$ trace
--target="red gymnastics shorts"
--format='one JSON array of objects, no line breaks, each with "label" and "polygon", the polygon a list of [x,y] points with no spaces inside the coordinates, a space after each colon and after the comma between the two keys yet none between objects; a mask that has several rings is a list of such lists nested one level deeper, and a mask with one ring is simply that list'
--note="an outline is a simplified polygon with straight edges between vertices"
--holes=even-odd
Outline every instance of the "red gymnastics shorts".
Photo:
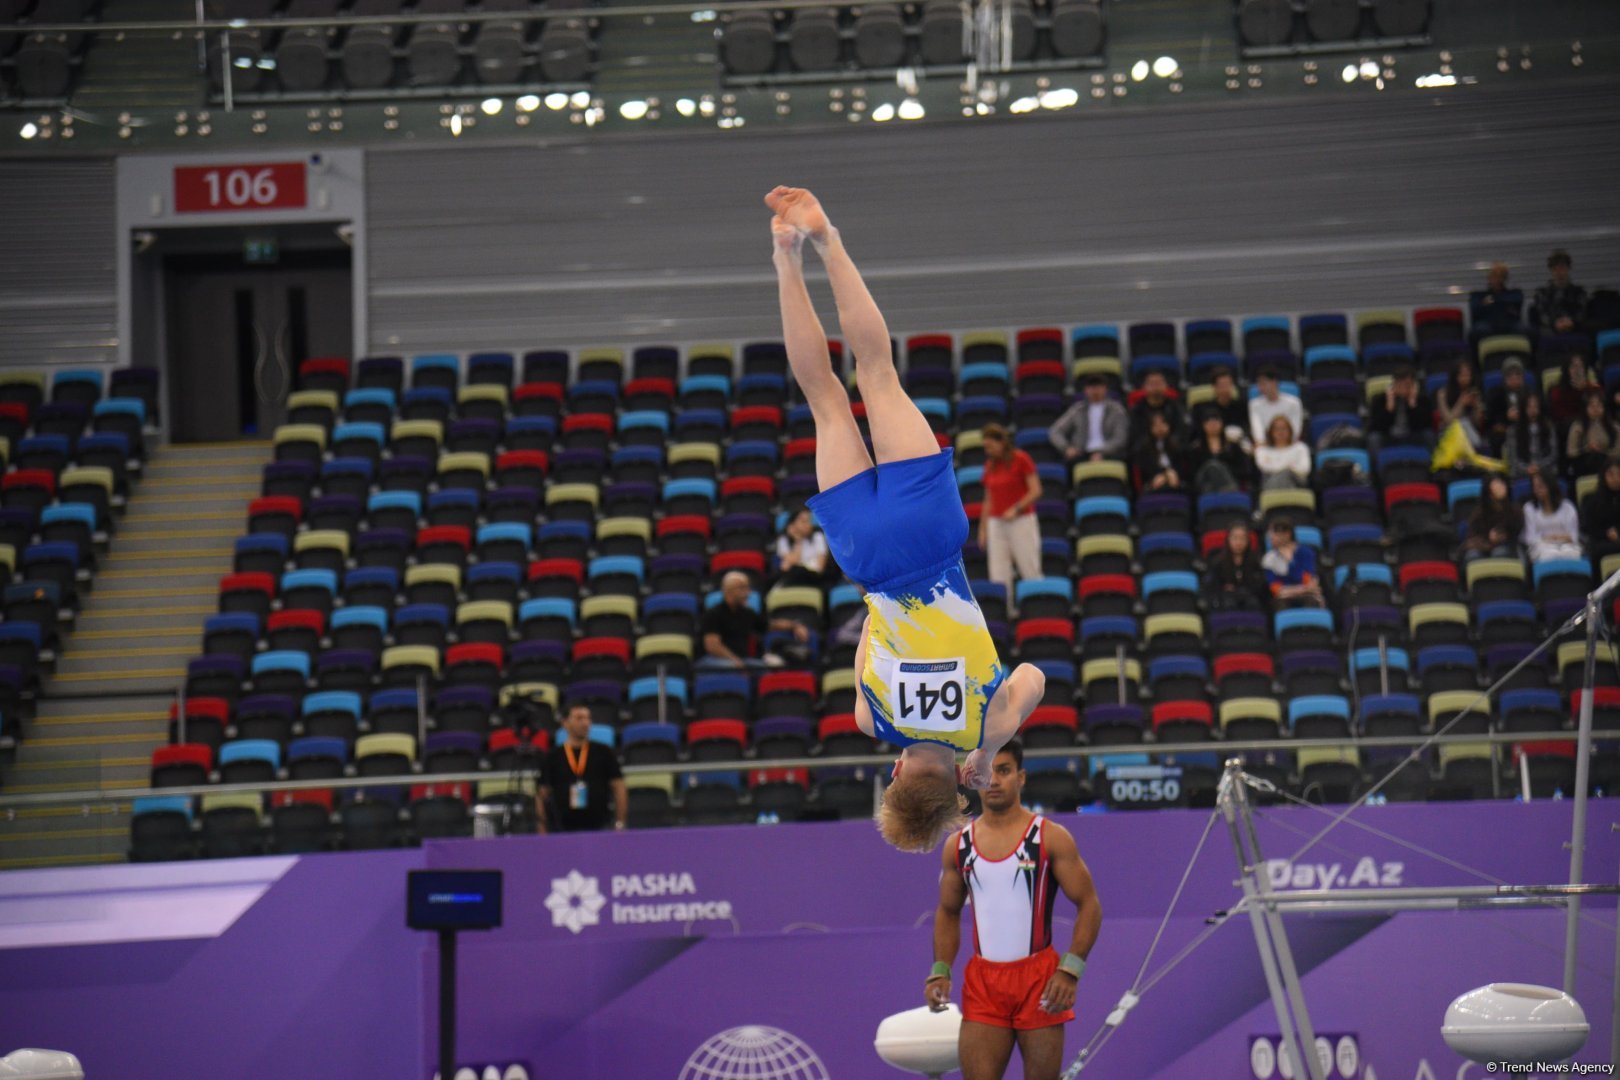
[{"label": "red gymnastics shorts", "polygon": [[1041,1008],[1041,997],[1059,962],[1058,954],[1050,947],[1028,957],[1013,962],[993,962],[976,955],[969,960],[964,976],[962,1013],[965,1020],[1003,1028],[1029,1030],[1061,1024],[1074,1019],[1073,1009],[1051,1014]]}]

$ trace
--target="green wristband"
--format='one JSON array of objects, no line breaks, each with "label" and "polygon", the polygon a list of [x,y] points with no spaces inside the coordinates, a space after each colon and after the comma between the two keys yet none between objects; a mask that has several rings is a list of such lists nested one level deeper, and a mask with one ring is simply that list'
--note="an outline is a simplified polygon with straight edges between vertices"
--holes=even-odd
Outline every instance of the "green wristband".
[{"label": "green wristband", "polygon": [[943,961],[935,961],[930,972],[929,980],[937,978],[944,978],[949,979],[951,976],[951,966],[947,963]]},{"label": "green wristband", "polygon": [[1064,972],[1078,980],[1082,975],[1086,965],[1086,961],[1078,955],[1071,952],[1065,952],[1061,958],[1057,969]]}]

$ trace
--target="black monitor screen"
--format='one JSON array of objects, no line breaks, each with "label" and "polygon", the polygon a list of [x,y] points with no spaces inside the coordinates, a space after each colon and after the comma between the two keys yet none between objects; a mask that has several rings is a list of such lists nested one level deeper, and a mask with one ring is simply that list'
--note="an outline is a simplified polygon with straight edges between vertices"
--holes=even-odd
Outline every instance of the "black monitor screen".
[{"label": "black monitor screen", "polygon": [[420,870],[408,872],[407,924],[410,928],[421,930],[473,930],[500,927],[502,920],[502,872],[495,870],[468,870],[438,871]]}]

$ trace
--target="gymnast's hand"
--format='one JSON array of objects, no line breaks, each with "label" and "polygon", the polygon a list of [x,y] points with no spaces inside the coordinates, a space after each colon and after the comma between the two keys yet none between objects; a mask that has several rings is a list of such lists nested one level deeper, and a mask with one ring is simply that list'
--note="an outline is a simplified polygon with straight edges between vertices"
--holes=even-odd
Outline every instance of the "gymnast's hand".
[{"label": "gymnast's hand", "polygon": [[942,1012],[949,1006],[952,986],[952,980],[947,976],[936,976],[930,978],[925,984],[925,1001],[932,1012]]},{"label": "gymnast's hand", "polygon": [[1076,994],[1077,979],[1066,972],[1060,970],[1054,972],[1042,993],[1041,1004],[1043,1011],[1055,1015],[1065,1012],[1073,1006]]}]

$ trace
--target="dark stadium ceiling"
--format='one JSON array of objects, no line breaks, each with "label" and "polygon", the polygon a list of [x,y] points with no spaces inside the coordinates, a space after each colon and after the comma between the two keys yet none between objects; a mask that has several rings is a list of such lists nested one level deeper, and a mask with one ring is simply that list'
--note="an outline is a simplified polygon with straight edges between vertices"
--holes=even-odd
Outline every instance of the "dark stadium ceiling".
[{"label": "dark stadium ceiling", "polygon": [[1283,95],[1338,99],[1419,92],[1437,97],[1548,80],[1607,81],[1620,69],[1620,3],[1605,0],[1276,0],[940,0],[834,8],[822,0],[744,2],[531,7],[526,0],[485,0],[462,11],[456,0],[365,0],[386,16],[345,14],[330,0],[208,0],[200,23],[187,0],[106,0],[97,19],[81,24],[22,23],[11,36],[0,31],[0,155],[229,148],[273,143],[396,146],[695,130],[987,121],[1193,101],[1262,102]]}]

